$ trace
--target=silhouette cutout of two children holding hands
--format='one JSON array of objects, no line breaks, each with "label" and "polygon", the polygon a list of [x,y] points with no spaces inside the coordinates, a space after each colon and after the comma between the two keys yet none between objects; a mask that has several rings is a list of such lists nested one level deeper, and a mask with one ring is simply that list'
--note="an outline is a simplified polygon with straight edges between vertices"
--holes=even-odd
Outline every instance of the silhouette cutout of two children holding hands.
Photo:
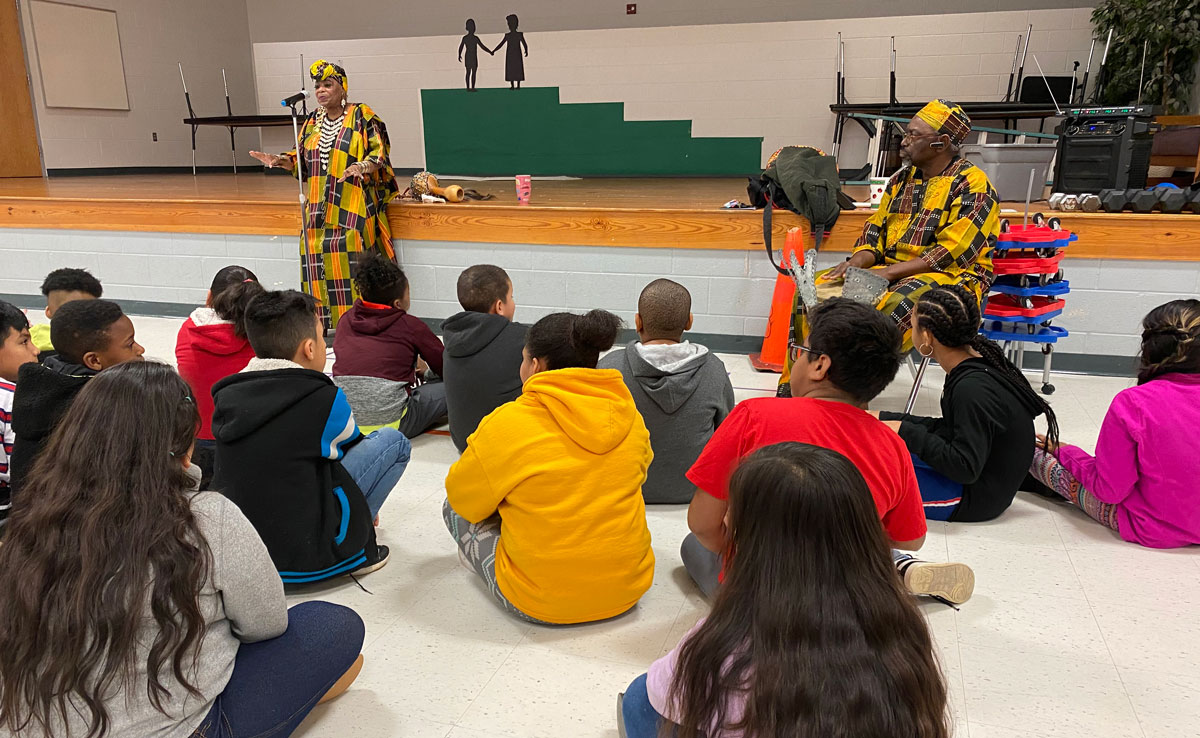
[{"label": "silhouette cutout of two children holding hands", "polygon": [[465,50],[466,86],[469,91],[475,91],[478,66],[478,55],[477,50],[481,48],[493,56],[502,47],[507,46],[505,61],[505,80],[510,82],[510,89],[520,89],[520,85],[524,78],[524,67],[523,58],[528,56],[528,46],[522,33],[518,31],[518,17],[514,14],[509,14],[506,19],[509,30],[494,49],[490,49],[475,35],[476,25],[474,19],[467,19],[466,24],[467,34],[463,36],[458,52],[459,61],[464,61],[463,55]]}]

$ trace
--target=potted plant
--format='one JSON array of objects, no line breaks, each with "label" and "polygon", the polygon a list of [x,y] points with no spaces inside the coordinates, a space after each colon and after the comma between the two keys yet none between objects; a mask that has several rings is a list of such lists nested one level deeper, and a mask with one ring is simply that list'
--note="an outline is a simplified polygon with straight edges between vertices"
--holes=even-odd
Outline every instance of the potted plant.
[{"label": "potted plant", "polygon": [[[1194,0],[1101,0],[1090,18],[1098,38],[1105,38],[1110,28],[1115,30],[1104,70],[1104,84],[1099,101],[1103,104],[1123,105],[1133,103],[1140,96],[1143,103],[1161,106],[1168,115],[1190,113],[1200,51],[1200,5]],[[1144,79],[1141,72],[1144,48],[1146,53]]]}]

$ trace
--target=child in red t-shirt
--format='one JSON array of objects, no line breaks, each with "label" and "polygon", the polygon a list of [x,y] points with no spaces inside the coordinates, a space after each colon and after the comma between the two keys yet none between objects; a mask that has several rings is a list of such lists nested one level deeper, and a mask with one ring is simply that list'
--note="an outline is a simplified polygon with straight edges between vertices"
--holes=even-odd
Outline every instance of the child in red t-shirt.
[{"label": "child in red t-shirt", "polygon": [[[759,447],[787,441],[811,444],[842,453],[857,467],[871,490],[883,528],[895,549],[918,550],[924,542],[927,530],[920,493],[907,447],[891,429],[866,411],[866,407],[895,377],[901,362],[901,336],[893,321],[872,308],[843,298],[828,300],[811,312],[809,337],[803,346],[792,346],[791,398],[759,398],[741,402],[721,425],[686,476],[699,488],[687,512],[691,532],[680,550],[689,573],[706,594],[714,592],[727,542],[725,526],[729,478],[740,461]],[[897,551],[893,555],[911,591],[961,603],[969,598],[975,581],[972,571],[964,564],[931,564]]]}]

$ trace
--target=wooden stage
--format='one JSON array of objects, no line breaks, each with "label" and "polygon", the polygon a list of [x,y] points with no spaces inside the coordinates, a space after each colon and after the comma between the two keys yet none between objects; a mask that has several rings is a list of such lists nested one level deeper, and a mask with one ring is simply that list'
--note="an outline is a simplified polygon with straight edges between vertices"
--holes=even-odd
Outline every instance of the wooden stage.
[{"label": "wooden stage", "polygon": [[[577,180],[534,180],[531,206],[517,205],[512,180],[447,181],[496,195],[495,201],[439,204],[394,201],[387,211],[394,237],[413,240],[740,250],[762,249],[762,212],[720,209],[727,200],[746,200],[745,179],[593,179]],[[299,225],[296,182],[287,176],[254,172],[245,174],[84,176],[47,179],[0,179],[0,227],[163,232],[294,235]],[[1200,261],[1200,214],[1058,213],[1066,227],[1080,234],[1079,244],[1070,251],[1072,258]],[[871,211],[844,211],[825,248],[834,251],[849,250]],[[802,221],[791,213],[779,213],[774,225],[778,235]],[[1033,208],[1049,210],[1044,201]],[[1019,211],[1006,216],[1020,220]],[[1024,205],[1005,204],[1017,211]]]}]

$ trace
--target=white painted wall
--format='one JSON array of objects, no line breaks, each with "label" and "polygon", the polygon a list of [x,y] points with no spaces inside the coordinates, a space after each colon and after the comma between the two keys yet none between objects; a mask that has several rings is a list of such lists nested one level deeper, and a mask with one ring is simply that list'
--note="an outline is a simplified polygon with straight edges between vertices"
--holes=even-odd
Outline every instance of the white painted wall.
[{"label": "white painted wall", "polygon": [[625,0],[509,0],[499,5],[493,0],[459,0],[439,3],[426,0],[339,0],[333,13],[327,0],[252,0],[248,4],[250,32],[253,42],[299,41],[338,38],[368,38],[430,36],[461,32],[466,18],[474,18],[481,34],[506,31],[505,16],[511,12],[520,16],[520,29],[526,32],[651,27],[667,27],[816,20],[833,18],[858,19],[908,15],[940,16],[944,14],[1095,6],[1095,0],[907,0],[901,3],[876,0],[741,0],[731,3],[724,0],[644,0],[637,4],[637,14],[627,14]]},{"label": "white painted wall", "polygon": [[[887,99],[890,37],[895,34],[898,53],[898,98],[914,102],[942,96],[954,100],[999,100],[1005,92],[1017,36],[1032,22],[1035,26],[1025,73],[1035,75],[1034,54],[1047,74],[1070,74],[1072,60],[1085,60],[1091,35],[1090,8],[1059,9],[690,26],[528,32],[527,86],[559,86],[563,102],[624,102],[627,119],[691,119],[695,136],[763,136],[763,156],[788,143],[830,147],[834,120],[827,106],[834,101],[836,34],[840,31],[846,40],[847,95],[851,102]],[[349,75],[352,99],[370,104],[388,124],[396,167],[424,167],[419,98],[421,88],[455,88],[463,85],[463,67],[455,59],[461,33],[455,35],[257,43],[253,45],[260,112],[277,112],[280,99],[299,85],[299,58],[341,60]],[[503,58],[481,54],[479,86],[503,86]],[[843,167],[864,160],[866,140],[860,131],[849,127]],[[264,145],[271,149],[287,149],[288,131],[264,131]],[[500,36],[482,33],[483,41],[492,46]]]},{"label": "white painted wall", "polygon": [[[251,60],[246,0],[205,0],[196,3],[179,0],[87,0],[87,5],[116,11],[130,106],[128,111],[49,108],[45,104],[28,7],[21,8],[25,48],[29,63],[33,95],[45,166],[49,169],[68,168],[180,166],[191,165],[190,129],[181,122],[187,113],[177,62],[183,63],[195,111],[200,116],[225,115],[225,102],[220,69],[225,68],[235,115],[256,113],[255,82]],[[197,141],[197,164],[229,166],[232,162],[228,131],[223,128],[201,128]],[[243,129],[238,133],[240,164],[254,163],[244,152],[261,144],[257,129]]]}]

